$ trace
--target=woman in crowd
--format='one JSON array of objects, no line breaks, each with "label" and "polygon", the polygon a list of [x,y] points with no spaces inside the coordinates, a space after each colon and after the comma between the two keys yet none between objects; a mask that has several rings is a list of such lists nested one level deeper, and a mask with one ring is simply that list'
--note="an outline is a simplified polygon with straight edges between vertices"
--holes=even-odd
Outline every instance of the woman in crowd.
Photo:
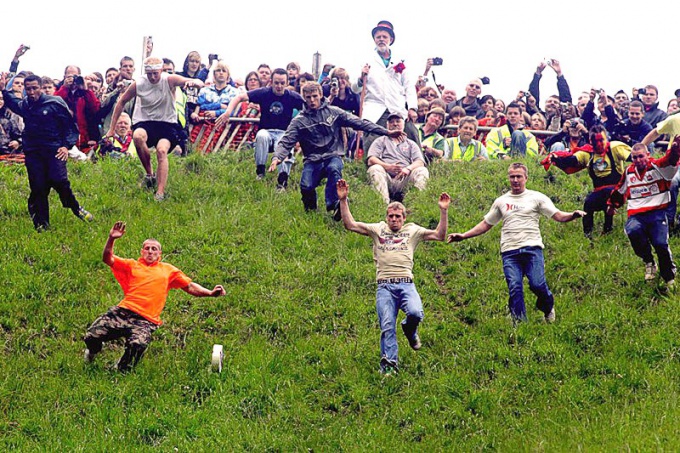
[{"label": "woman in crowd", "polygon": [[667,107],[667,114],[670,115],[676,112],[680,111],[680,106],[677,99],[671,99],[668,104]]},{"label": "woman in crowd", "polygon": [[[236,148],[244,142],[253,142],[259,126],[255,123],[242,123],[237,126],[237,131],[232,142],[234,148]],[[258,118],[260,115],[260,105],[244,101],[238,104],[234,112],[233,116],[240,118]],[[249,91],[263,87],[256,71],[252,71],[245,77],[245,90]],[[298,77],[297,83],[301,79]]]}]

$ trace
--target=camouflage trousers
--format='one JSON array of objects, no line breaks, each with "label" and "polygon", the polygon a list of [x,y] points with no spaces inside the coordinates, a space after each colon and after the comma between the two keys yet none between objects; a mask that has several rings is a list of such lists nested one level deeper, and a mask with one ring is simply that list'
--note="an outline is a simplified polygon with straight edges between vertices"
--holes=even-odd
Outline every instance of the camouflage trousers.
[{"label": "camouflage trousers", "polygon": [[158,326],[133,311],[117,306],[113,306],[105,314],[96,319],[88,329],[85,335],[84,340],[90,353],[94,355],[101,351],[103,343],[125,337],[125,351],[117,365],[119,370],[125,372],[134,367],[142,357],[151,341],[151,336]]}]

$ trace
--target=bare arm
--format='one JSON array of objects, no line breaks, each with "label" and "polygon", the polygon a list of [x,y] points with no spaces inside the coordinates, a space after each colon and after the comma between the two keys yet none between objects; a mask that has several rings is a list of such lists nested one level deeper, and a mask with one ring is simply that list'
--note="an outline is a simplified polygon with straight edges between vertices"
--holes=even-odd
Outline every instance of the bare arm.
[{"label": "bare arm", "polygon": [[585,211],[577,210],[570,213],[565,212],[561,211],[556,212],[551,218],[556,221],[561,222],[569,222],[582,217],[586,215]]},{"label": "bare arm", "polygon": [[108,132],[106,133],[106,137],[112,137],[114,134],[114,129],[123,110],[126,103],[136,97],[136,82],[133,82],[127,89],[124,93],[119,96],[114,108],[111,119],[110,127]]},{"label": "bare arm", "polygon": [[173,92],[176,87],[185,87],[192,86],[200,88],[204,87],[204,82],[199,79],[191,78],[184,77],[177,74],[172,74],[168,76],[168,82]]},{"label": "bare arm", "polygon": [[211,291],[201,285],[194,282],[192,282],[182,290],[191,295],[195,297],[217,297],[225,295],[226,293],[222,285],[216,285]]},{"label": "bare arm", "polygon": [[114,225],[110,231],[103,253],[102,261],[111,267],[114,263],[113,254],[114,242],[125,234],[125,230],[126,226],[125,222],[117,221]]},{"label": "bare arm", "polygon": [[423,237],[423,240],[428,241],[444,241],[446,238],[448,223],[448,209],[451,199],[447,193],[441,193],[438,204],[440,209],[440,219],[436,229],[434,230],[428,230]]},{"label": "bare arm", "polygon": [[227,124],[231,115],[233,111],[240,102],[248,102],[249,98],[247,92],[245,92],[238,95],[231,100],[227,108],[223,114],[218,117],[215,124],[219,127],[223,126]]},{"label": "bare arm", "polygon": [[447,243],[458,242],[474,237],[484,234],[492,229],[493,225],[490,224],[483,220],[471,229],[463,233],[453,233],[448,236]]},{"label": "bare arm", "polygon": [[349,186],[344,179],[340,179],[337,184],[337,191],[339,199],[341,215],[344,227],[348,230],[364,235],[369,235],[369,231],[365,224],[360,222],[355,221],[349,209],[347,198],[349,190]]},{"label": "bare arm", "polygon": [[647,146],[647,147],[657,139],[660,135],[656,128],[654,128],[645,136],[641,142],[643,145]]}]

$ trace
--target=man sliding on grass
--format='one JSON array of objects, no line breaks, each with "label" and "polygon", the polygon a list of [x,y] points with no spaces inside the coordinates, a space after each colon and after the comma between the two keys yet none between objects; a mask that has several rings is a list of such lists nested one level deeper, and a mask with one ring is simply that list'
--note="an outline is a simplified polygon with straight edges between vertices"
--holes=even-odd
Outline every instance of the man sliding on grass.
[{"label": "man sliding on grass", "polygon": [[216,285],[213,290],[209,290],[194,282],[180,270],[170,264],[161,262],[161,245],[156,239],[146,239],[142,245],[141,256],[138,260],[121,258],[113,254],[114,242],[125,234],[125,222],[117,221],[111,230],[103,254],[103,261],[112,269],[114,276],[121,286],[125,297],[118,305],[111,308],[103,315],[96,319],[87,331],[84,340],[87,346],[84,356],[86,362],[91,363],[97,353],[101,351],[103,342],[114,340],[125,336],[125,351],[117,364],[118,371],[127,372],[136,365],[143,355],[151,340],[151,335],[162,323],[160,315],[165,305],[169,289],[179,288],[195,297],[216,297],[224,295],[225,291],[222,285]]}]

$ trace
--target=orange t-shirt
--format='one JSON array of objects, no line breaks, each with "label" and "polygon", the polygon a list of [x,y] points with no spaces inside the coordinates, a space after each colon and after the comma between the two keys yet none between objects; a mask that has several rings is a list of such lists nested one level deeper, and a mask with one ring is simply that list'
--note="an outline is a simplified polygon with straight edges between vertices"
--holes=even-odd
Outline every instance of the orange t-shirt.
[{"label": "orange t-shirt", "polygon": [[157,262],[148,266],[141,258],[137,260],[120,258],[114,255],[111,268],[114,276],[120,285],[125,295],[119,306],[130,310],[142,316],[154,324],[161,325],[160,315],[166,303],[167,296],[170,289],[185,288],[193,281],[181,271],[169,263]]}]

